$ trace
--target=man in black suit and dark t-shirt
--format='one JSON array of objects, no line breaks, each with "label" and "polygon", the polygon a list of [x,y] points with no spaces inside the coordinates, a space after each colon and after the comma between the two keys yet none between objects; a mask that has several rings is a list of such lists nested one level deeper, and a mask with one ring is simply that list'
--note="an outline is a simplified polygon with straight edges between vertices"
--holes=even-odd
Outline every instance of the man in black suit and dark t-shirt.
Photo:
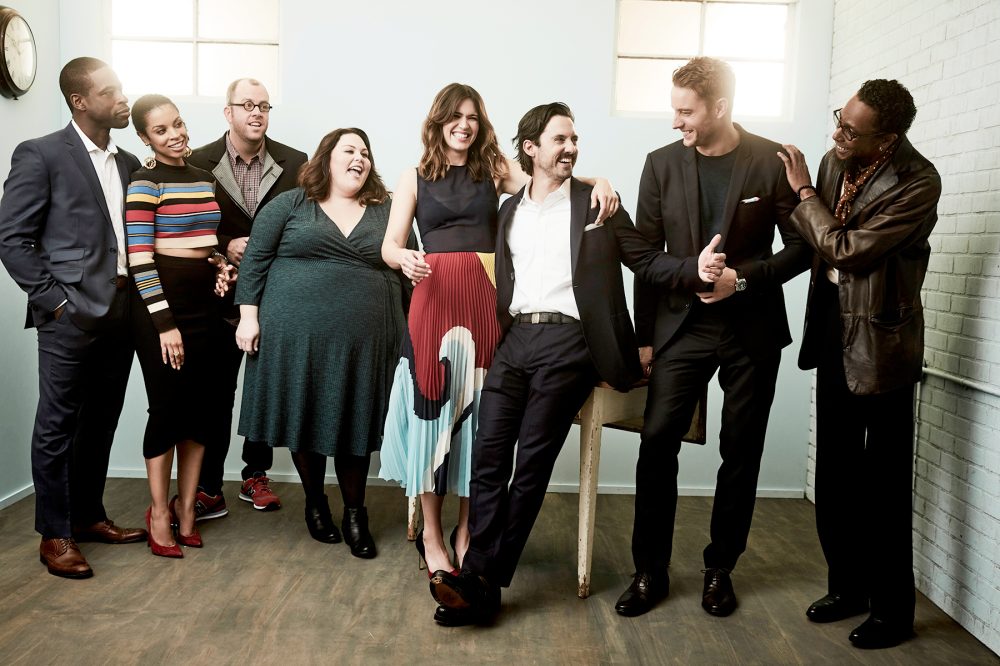
[{"label": "man in black suit and dark t-shirt", "polygon": [[599,225],[589,202],[591,188],[571,177],[577,154],[577,138],[572,115],[566,104],[554,103],[533,108],[520,120],[516,142],[521,167],[532,176],[526,187],[505,202],[499,212],[496,251],[497,312],[503,336],[482,391],[470,486],[470,545],[459,576],[440,570],[432,577],[431,590],[440,605],[434,616],[439,624],[454,625],[488,621],[499,609],[501,586],[508,587],[540,507],[557,457],[573,419],[599,378],[624,391],[641,377],[635,337],[624,294],[621,262],[646,279],[660,284],[669,272],[672,259],[638,235],[626,212],[620,209]]},{"label": "man in black suit and dark t-shirt", "polygon": [[[667,290],[638,279],[635,284],[635,307],[640,356],[650,382],[637,467],[635,516],[632,549],[636,572],[632,583],[615,605],[617,613],[628,616],[643,614],[667,595],[677,494],[678,454],[696,404],[716,370],[724,393],[720,439],[721,458],[711,523],[711,542],[704,551],[705,575],[702,606],[711,615],[728,616],[738,605],[729,574],[746,547],[755,501],[757,479],[782,348],[791,342],[781,284],[807,268],[811,252],[788,222],[797,200],[775,158],[780,145],[748,133],[731,120],[735,80],[728,64],[711,58],[695,58],[674,73],[671,100],[675,115],[673,127],[682,132],[682,139],[648,154],[641,178],[636,221],[637,230],[676,259],[676,274]],[[785,245],[776,255],[771,250],[776,226]]]},{"label": "man in black suit and dark t-shirt", "polygon": [[[218,230],[219,250],[232,265],[239,268],[256,213],[276,195],[296,187],[298,170],[308,158],[304,153],[266,137],[271,110],[268,92],[260,81],[244,78],[232,82],[227,90],[227,104],[223,112],[230,129],[219,139],[195,150],[188,160],[194,166],[212,172],[218,184],[215,195],[221,209],[221,222]],[[280,499],[270,488],[266,473],[272,464],[272,450],[268,443],[246,439],[244,443],[242,456],[245,466],[242,471],[243,481],[239,497],[258,510],[266,511],[280,509]],[[226,516],[228,511],[222,491],[223,469],[229,446],[217,450],[209,449],[205,454],[196,501],[196,514],[199,521]],[[234,340],[230,353],[219,361],[226,390],[235,395],[239,367],[243,356]],[[227,296],[231,304],[233,289]],[[233,307],[233,317],[239,316]]]}]

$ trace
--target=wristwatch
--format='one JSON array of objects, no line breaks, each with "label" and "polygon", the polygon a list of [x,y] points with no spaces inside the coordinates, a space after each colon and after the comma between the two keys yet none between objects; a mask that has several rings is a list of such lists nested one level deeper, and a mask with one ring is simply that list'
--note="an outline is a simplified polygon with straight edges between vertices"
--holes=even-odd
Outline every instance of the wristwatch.
[{"label": "wristwatch", "polygon": [[747,288],[747,281],[740,270],[741,269],[735,268],[734,270],[736,274],[735,289],[736,292],[744,292]]}]

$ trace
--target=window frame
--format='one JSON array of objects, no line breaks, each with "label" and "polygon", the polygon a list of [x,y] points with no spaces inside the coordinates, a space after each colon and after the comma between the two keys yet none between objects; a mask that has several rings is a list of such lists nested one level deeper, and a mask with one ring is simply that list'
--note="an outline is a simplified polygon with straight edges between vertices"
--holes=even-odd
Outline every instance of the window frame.
[{"label": "window frame", "polygon": [[[272,104],[276,105],[281,102],[281,35],[279,22],[278,37],[275,41],[256,39],[216,39],[200,38],[198,24],[200,0],[192,0],[192,37],[145,37],[123,34],[116,34],[113,30],[113,0],[105,0],[105,14],[108,38],[108,46],[109,62],[113,60],[114,41],[177,44],[190,44],[192,48],[192,70],[190,74],[193,92],[189,95],[171,95],[177,101],[193,102],[202,101],[217,101],[226,97],[225,92],[221,90],[218,94],[206,95],[198,94],[199,82],[199,44],[221,45],[274,46],[277,50],[277,81],[267,82]],[[278,10],[280,23],[281,7],[281,0],[275,0]],[[124,91],[134,94],[142,91]]]},{"label": "window frame", "polygon": [[739,56],[723,58],[728,63],[777,63],[785,66],[784,83],[780,111],[777,115],[753,115],[740,112],[737,104],[734,109],[734,118],[745,121],[782,122],[790,121],[795,104],[795,93],[797,77],[796,47],[798,42],[800,8],[802,0],[640,0],[652,2],[684,2],[700,5],[698,45],[698,54],[682,54],[674,52],[654,55],[621,55],[619,45],[619,39],[622,16],[622,3],[630,0],[616,0],[615,9],[611,111],[612,115],[618,117],[649,118],[671,118],[674,114],[669,107],[662,111],[646,111],[619,109],[617,105],[618,89],[618,66],[620,60],[659,61],[687,61],[695,57],[710,55],[705,53],[706,17],[709,4],[750,5],[783,5],[788,8],[787,25],[785,33],[785,55],[783,59]]}]

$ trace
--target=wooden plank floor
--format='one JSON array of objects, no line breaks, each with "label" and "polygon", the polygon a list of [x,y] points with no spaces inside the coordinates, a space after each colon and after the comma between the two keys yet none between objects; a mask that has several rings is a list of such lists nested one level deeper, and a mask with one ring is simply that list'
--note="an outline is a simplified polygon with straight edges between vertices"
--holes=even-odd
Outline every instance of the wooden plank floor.
[{"label": "wooden plank floor", "polygon": [[[916,639],[894,650],[866,652],[853,649],[845,639],[858,620],[815,626],[803,617],[807,604],[824,593],[824,566],[814,531],[812,505],[803,500],[759,500],[749,549],[733,577],[741,606],[731,618],[711,618],[700,609],[701,559],[711,506],[710,498],[684,497],[679,504],[670,598],[650,614],[629,620],[615,615],[613,604],[630,579],[631,496],[599,496],[591,598],[576,599],[576,494],[549,494],[512,586],[504,593],[502,614],[494,627],[445,629],[431,622],[434,606],[412,545],[405,540],[405,502],[399,489],[379,487],[369,489],[369,509],[380,554],[371,562],[351,557],[345,544],[327,545],[311,540],[302,522],[303,498],[297,484],[274,484],[285,504],[281,512],[259,513],[237,499],[238,485],[226,483],[230,516],[203,524],[204,550],[186,549],[183,561],[152,557],[144,545],[84,544],[84,551],[97,574],[91,580],[71,581],[49,576],[38,561],[32,496],[0,512],[0,664],[309,664],[456,663],[569,664],[1000,664],[1000,659],[919,594]],[[114,479],[109,481],[105,504],[118,523],[139,526],[148,498],[144,479]],[[330,487],[335,517],[342,511],[338,490]]]}]

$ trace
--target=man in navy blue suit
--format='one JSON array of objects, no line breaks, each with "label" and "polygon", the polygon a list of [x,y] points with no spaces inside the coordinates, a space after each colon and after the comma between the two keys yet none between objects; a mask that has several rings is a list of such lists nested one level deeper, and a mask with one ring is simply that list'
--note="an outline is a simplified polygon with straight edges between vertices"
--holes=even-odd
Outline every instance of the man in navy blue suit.
[{"label": "man in navy blue suit", "polygon": [[61,71],[59,85],[73,116],[69,125],[58,132],[24,142],[15,149],[0,205],[0,259],[14,280],[29,295],[25,328],[36,328],[38,339],[39,398],[32,438],[32,471],[36,497],[36,529],[41,535],[40,558],[51,574],[68,578],[87,578],[94,574],[76,542],[130,543],[145,540],[145,530],[118,527],[106,516],[103,499],[110,449],[123,403],[134,350],[129,331],[129,290],[136,288],[128,277],[123,218],[124,196],[130,173],[140,167],[137,158],[114,145],[109,130],[128,127],[130,109],[118,78],[105,62],[87,57],[71,60]]}]

